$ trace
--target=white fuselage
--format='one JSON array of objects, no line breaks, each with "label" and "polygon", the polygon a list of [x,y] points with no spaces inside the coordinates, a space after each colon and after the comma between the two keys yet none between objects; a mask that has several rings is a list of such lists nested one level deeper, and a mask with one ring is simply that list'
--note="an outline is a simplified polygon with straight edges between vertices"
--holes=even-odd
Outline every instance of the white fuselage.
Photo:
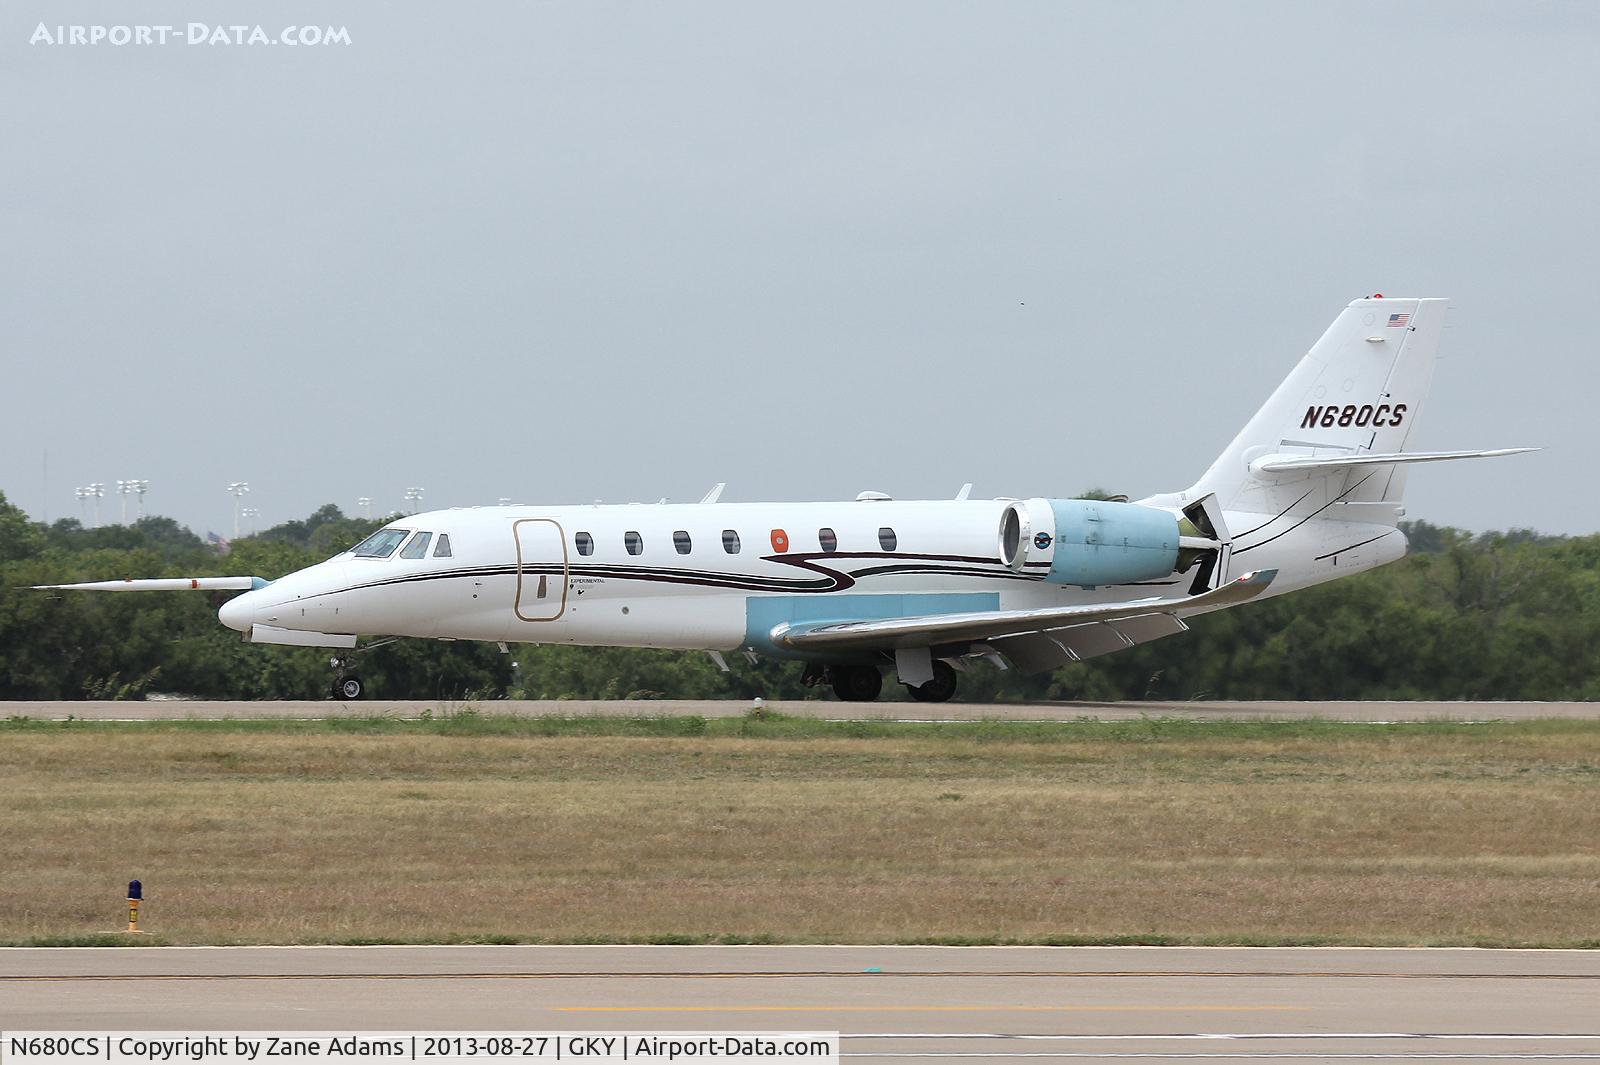
[{"label": "white fuselage", "polygon": [[[241,589],[218,615],[253,642],[353,650],[364,636],[733,651],[803,658],[805,684],[828,683],[842,700],[876,699],[889,669],[917,700],[940,703],[954,695],[957,671],[977,657],[1036,673],[1179,634],[1187,617],[1359,573],[1403,557],[1407,544],[1398,526],[1408,472],[1414,464],[1495,457],[1529,449],[1418,451],[1409,445],[1431,385],[1447,300],[1372,296],[1351,301],[1190,487],[1137,501],[1046,498],[936,501],[895,501],[867,492],[853,502],[725,504],[718,489],[694,505],[503,506],[430,512],[400,519],[340,556],[271,582],[252,576],[134,579],[38,587],[103,591]],[[334,657],[337,695],[355,699],[363,688],[342,653]]]},{"label": "white fuselage", "polygon": [[[422,513],[390,523],[408,536],[385,558],[345,553],[230,600],[219,613],[225,624],[247,632],[257,625],[312,633],[780,653],[767,638],[774,625],[797,621],[845,621],[969,611],[1028,609],[1189,595],[1189,575],[1090,589],[1050,584],[1037,572],[1019,572],[1001,562],[998,529],[1009,500],[859,501],[829,503],[734,503],[482,507]],[[1281,515],[1227,512],[1234,537],[1232,571],[1278,569],[1269,594],[1277,594],[1394,561],[1405,553],[1405,537],[1391,525],[1328,519],[1297,508]],[[433,533],[423,557],[403,557],[410,535]],[[435,555],[442,534],[449,539],[449,557]]]}]

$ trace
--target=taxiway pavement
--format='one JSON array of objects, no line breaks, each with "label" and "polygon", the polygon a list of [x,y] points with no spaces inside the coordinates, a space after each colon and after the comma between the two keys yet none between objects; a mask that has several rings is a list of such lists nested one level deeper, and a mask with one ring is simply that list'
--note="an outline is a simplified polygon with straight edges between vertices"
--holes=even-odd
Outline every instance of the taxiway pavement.
[{"label": "taxiway pavement", "polygon": [[[767,709],[782,714],[830,719],[947,720],[1127,720],[1145,717],[1178,717],[1192,719],[1324,719],[1365,722],[1436,720],[1520,720],[1551,717],[1600,719],[1600,702],[1458,702],[1352,701],[1060,702],[1020,704],[966,703],[925,704],[912,702],[841,703],[830,699],[767,702]],[[472,703],[373,699],[357,702],[326,700],[290,701],[0,701],[0,717],[25,716],[37,719],[132,720],[254,718],[314,719],[335,716],[390,715],[400,717],[457,712],[470,707],[484,713],[536,716],[672,716],[735,717],[750,711],[751,703],[745,700],[481,701]]]},{"label": "taxiway pavement", "polygon": [[1600,952],[1449,949],[1153,948],[773,946],[397,946],[393,947],[15,948],[0,950],[0,1026],[7,1029],[434,1030],[535,1031],[626,1030],[839,1030],[846,1058],[1193,1060],[1591,1060],[1600,1058]]}]

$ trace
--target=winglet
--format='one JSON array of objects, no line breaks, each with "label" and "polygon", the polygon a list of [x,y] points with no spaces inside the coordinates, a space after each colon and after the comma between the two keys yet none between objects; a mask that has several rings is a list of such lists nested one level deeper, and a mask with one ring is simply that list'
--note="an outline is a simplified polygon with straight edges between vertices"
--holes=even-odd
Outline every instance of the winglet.
[{"label": "winglet", "polygon": [[1174,603],[1180,613],[1189,613],[1196,608],[1209,609],[1213,607],[1237,605],[1255,598],[1264,592],[1277,576],[1278,569],[1263,569],[1248,572],[1215,588]]},{"label": "winglet", "polygon": [[1257,595],[1277,577],[1278,570],[1274,568],[1252,571],[1242,575],[1224,587],[1253,588]]}]

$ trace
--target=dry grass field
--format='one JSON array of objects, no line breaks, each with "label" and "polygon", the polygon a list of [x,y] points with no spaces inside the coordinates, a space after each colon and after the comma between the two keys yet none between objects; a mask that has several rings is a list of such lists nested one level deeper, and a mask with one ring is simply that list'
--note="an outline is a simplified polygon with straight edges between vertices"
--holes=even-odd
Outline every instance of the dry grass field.
[{"label": "dry grass field", "polygon": [[775,721],[500,721],[470,716],[432,722],[71,724],[0,722],[0,942],[92,942],[95,931],[119,927],[124,882],[145,881],[145,925],[170,944],[406,941],[1108,942],[1600,945],[1600,722],[1370,725],[1159,722],[934,726]]}]

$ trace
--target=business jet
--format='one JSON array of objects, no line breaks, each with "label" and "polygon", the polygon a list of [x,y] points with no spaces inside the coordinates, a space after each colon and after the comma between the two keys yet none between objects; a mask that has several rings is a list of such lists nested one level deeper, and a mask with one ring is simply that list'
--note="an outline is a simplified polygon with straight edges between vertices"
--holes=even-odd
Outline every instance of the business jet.
[{"label": "business jet", "polygon": [[218,615],[247,642],[333,648],[334,696],[357,699],[364,688],[352,658],[362,637],[688,649],[706,651],[726,670],[725,652],[797,660],[808,684],[828,684],[842,700],[875,700],[889,673],[918,701],[951,699],[961,673],[977,661],[1042,672],[1186,631],[1188,618],[1373,569],[1403,557],[1408,541],[1397,527],[1410,465],[1508,455],[1535,450],[1407,451],[1431,384],[1447,300],[1372,297],[1351,302],[1208,469],[1186,490],[1126,502],[1051,497],[971,499],[900,501],[867,491],[853,501],[814,503],[721,503],[720,485],[697,504],[475,507],[405,515],[330,560],[270,581],[251,576],[139,579],[44,587],[89,590],[239,590]]}]

